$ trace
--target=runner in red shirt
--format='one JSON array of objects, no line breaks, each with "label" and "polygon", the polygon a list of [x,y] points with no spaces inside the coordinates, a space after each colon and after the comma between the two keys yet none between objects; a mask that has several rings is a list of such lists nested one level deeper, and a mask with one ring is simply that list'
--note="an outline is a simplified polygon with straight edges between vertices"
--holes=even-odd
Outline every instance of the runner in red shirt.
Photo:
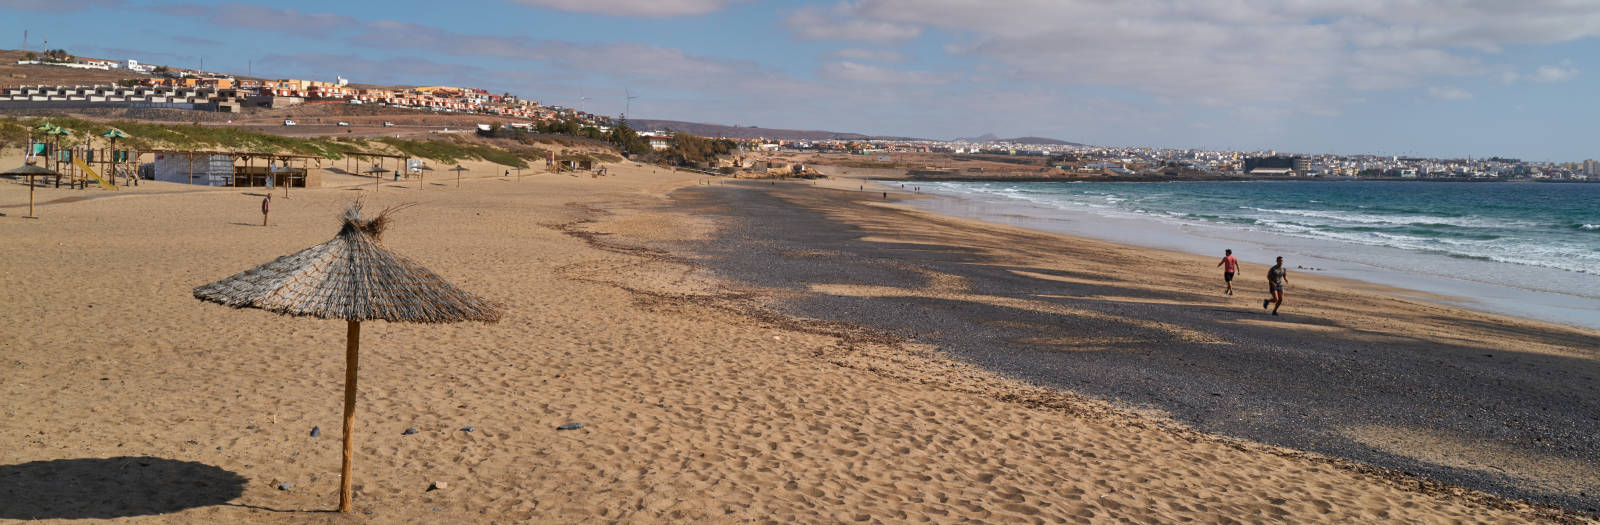
[{"label": "runner in red shirt", "polygon": [[1224,278],[1227,288],[1225,293],[1228,295],[1233,295],[1231,283],[1235,274],[1238,272],[1238,261],[1232,254],[1231,249],[1226,249],[1224,258],[1219,262],[1218,266],[1224,268]]}]

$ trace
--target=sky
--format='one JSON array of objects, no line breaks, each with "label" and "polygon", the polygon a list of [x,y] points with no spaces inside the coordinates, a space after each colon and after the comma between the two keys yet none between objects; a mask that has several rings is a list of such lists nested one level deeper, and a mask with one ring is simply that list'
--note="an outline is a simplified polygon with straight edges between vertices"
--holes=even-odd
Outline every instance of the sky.
[{"label": "sky", "polygon": [[302,1],[193,3],[129,0],[0,0],[0,48],[21,48],[25,29],[32,49],[63,48],[75,54],[267,77],[330,80],[339,75],[363,83],[477,87],[612,116],[628,111],[630,117],[929,138],[1042,136],[1096,145],[1455,157],[1498,156],[1567,163],[1600,156],[1600,0],[859,0],[840,2],[729,0],[648,0]]}]

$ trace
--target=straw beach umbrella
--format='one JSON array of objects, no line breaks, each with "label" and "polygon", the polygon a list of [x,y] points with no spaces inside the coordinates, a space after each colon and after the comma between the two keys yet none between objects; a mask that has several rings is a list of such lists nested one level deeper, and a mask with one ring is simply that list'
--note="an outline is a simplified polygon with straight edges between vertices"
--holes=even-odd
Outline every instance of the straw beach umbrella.
[{"label": "straw beach umbrella", "polygon": [[392,322],[443,323],[466,321],[496,322],[502,315],[499,306],[459,289],[410,259],[388,250],[380,239],[394,209],[387,210],[370,219],[360,216],[361,203],[355,202],[345,211],[340,232],[331,240],[193,290],[195,298],[238,308],[257,308],[285,315],[347,320],[346,374],[343,428],[343,458],[339,512],[350,512],[353,420],[356,397],[360,322],[380,319]]},{"label": "straw beach umbrella", "polygon": [[378,191],[382,176],[389,173],[389,171],[382,168],[378,165],[375,164],[363,173],[371,175],[375,178],[374,187],[374,192]]},{"label": "straw beach umbrella", "polygon": [[457,166],[451,169],[451,171],[455,171],[457,174],[457,187],[459,187],[461,173],[465,171],[469,171],[469,169],[462,166],[458,164]]},{"label": "straw beach umbrella", "polygon": [[424,164],[417,167],[419,182],[419,190],[423,189],[425,181],[424,180],[424,176],[427,172],[435,170],[430,166]]},{"label": "straw beach umbrella", "polygon": [[4,172],[0,174],[11,175],[26,176],[28,181],[29,189],[29,210],[28,215],[24,218],[36,218],[34,211],[34,192],[35,184],[33,178],[36,176],[59,176],[59,173],[50,169],[29,164],[24,165]]}]

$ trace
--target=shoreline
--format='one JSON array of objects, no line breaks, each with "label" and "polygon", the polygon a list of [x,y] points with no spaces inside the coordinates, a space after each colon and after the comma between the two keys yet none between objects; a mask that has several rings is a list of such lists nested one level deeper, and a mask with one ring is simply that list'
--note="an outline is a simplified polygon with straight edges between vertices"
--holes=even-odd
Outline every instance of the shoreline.
[{"label": "shoreline", "polygon": [[[1570,488],[1578,481],[1548,472],[1554,460],[1565,470],[1600,474],[1600,442],[1589,440],[1571,451],[1548,446],[1558,437],[1597,430],[1548,431],[1571,424],[1590,425],[1538,413],[1571,413],[1573,396],[1590,387],[1581,374],[1600,373],[1594,352],[1600,332],[1409,299],[1396,288],[1301,273],[1282,318],[1268,317],[1246,303],[1257,294],[1245,292],[1237,299],[1216,296],[1211,283],[1195,284],[1177,264],[1215,264],[1209,257],[1124,245],[942,215],[903,203],[885,204],[871,191],[734,186],[718,190],[737,200],[722,205],[696,201],[694,213],[728,213],[743,231],[699,250],[720,276],[778,292],[780,312],[805,318],[854,323],[935,347],[956,359],[1021,380],[1161,414],[1198,430],[1369,463],[1502,494],[1594,508],[1596,490]],[[1155,283],[1128,281],[1119,270],[1133,264],[1162,277]],[[1246,275],[1265,267],[1245,262]],[[843,266],[847,260],[862,260],[867,267]],[[1496,377],[1497,385],[1482,385],[1484,376]]]},{"label": "shoreline", "polygon": [[[1448,272],[1435,267],[1432,273],[1386,266],[1367,258],[1338,255],[1353,249],[1383,252],[1391,258],[1425,258],[1437,256],[1413,254],[1385,247],[1342,243],[1325,239],[1308,239],[1270,232],[1242,232],[1211,224],[1170,223],[1143,217],[1114,217],[1087,211],[1053,210],[1057,217],[1037,217],[1025,213],[1028,204],[986,201],[970,195],[930,191],[915,205],[929,212],[1027,228],[1045,233],[1092,238],[1107,242],[1207,257],[1216,245],[1276,247],[1273,251],[1293,253],[1290,272],[1326,275],[1343,278],[1352,283],[1375,283],[1392,288],[1404,296],[1428,298],[1440,303],[1489,313],[1600,331],[1600,311],[1595,310],[1593,298],[1564,292],[1529,288],[1510,283],[1461,278],[1471,272]],[[1442,263],[1465,266],[1475,262],[1444,259]],[[1107,227],[1114,228],[1118,235],[1098,234]],[[1552,272],[1550,268],[1534,267],[1535,272]],[[1024,212],[1008,213],[1013,208]]]},{"label": "shoreline", "polygon": [[1277,181],[1328,182],[1432,182],[1443,183],[1454,182],[1477,183],[1530,183],[1583,184],[1600,183],[1600,180],[1552,180],[1530,179],[1495,180],[1464,178],[1383,177],[1255,176],[1232,176],[1228,175],[1202,176],[1129,175],[1125,176],[1018,176],[1014,177],[1000,176],[928,176],[908,175],[902,180],[924,182],[1074,182],[1129,183],[1194,182],[1254,182]]}]

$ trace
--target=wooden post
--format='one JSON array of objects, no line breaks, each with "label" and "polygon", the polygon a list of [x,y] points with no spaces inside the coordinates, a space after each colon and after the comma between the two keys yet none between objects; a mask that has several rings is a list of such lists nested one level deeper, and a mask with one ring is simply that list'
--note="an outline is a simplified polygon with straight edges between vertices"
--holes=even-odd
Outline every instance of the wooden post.
[{"label": "wooden post", "polygon": [[29,210],[27,218],[37,218],[34,211],[34,192],[35,186],[34,176],[30,174],[28,177],[29,190]]},{"label": "wooden post", "polygon": [[188,155],[188,168],[189,184],[192,185],[194,178],[193,167],[193,163],[194,157],[192,150]]},{"label": "wooden post", "polygon": [[356,400],[360,321],[348,321],[347,336],[347,362],[343,430],[343,456],[339,512],[346,513],[351,512],[351,503],[352,489],[351,485],[352,469],[354,414]]}]

